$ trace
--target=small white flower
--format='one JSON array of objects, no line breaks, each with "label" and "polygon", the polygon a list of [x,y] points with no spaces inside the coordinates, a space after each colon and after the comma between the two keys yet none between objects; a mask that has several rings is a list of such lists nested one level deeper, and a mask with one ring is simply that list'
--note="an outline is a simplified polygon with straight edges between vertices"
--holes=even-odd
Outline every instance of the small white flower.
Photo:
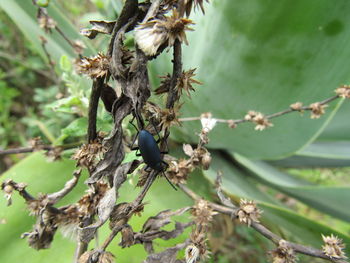
[{"label": "small white flower", "polygon": [[213,129],[217,122],[217,119],[213,118],[212,119],[212,115],[209,111],[208,113],[203,113],[200,118],[203,129],[204,132],[208,132]]}]

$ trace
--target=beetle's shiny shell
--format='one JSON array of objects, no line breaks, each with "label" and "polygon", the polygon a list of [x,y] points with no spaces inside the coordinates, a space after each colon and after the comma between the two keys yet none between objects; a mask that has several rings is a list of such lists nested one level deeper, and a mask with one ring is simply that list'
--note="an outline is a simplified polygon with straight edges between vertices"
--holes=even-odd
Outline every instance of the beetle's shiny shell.
[{"label": "beetle's shiny shell", "polygon": [[144,161],[147,165],[153,169],[160,171],[162,168],[162,164],[161,166],[162,161],[161,154],[160,150],[154,138],[149,132],[145,130],[141,130],[139,133],[138,138],[138,146],[142,157]]}]

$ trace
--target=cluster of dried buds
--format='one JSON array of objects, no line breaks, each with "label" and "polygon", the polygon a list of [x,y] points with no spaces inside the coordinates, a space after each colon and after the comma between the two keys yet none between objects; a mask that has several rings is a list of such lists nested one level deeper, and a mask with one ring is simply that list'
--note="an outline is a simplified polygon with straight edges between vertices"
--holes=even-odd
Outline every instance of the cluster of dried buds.
[{"label": "cluster of dried buds", "polygon": [[206,170],[209,168],[212,159],[210,154],[206,148],[199,146],[196,148],[194,150],[190,144],[183,145],[183,149],[186,155],[190,157],[189,159],[180,159],[177,161],[171,161],[170,165],[166,172],[167,176],[173,183],[178,184],[185,184],[187,180],[187,176],[197,167],[201,167]]},{"label": "cluster of dried buds", "polygon": [[84,144],[81,148],[76,151],[72,158],[77,161],[77,166],[89,168],[89,171],[93,171],[96,165],[103,157],[106,150],[102,144],[101,145],[100,139],[98,139],[88,144]]},{"label": "cluster of dried buds", "polygon": [[55,29],[57,25],[56,21],[49,17],[45,9],[43,8],[39,8],[38,11],[37,16],[38,22],[40,27],[44,29],[46,33],[51,33],[52,29]]},{"label": "cluster of dried buds", "polygon": [[332,236],[326,236],[322,235],[323,240],[324,244],[322,247],[324,254],[332,259],[345,259],[347,258],[343,250],[345,247],[345,246],[342,242],[342,240],[332,234],[330,235]]},{"label": "cluster of dried buds", "polygon": [[109,58],[105,55],[101,53],[100,53],[95,56],[91,58],[87,57],[84,57],[75,61],[76,70],[79,74],[83,74],[87,75],[91,78],[94,79],[106,76],[109,70],[109,62],[110,64]]},{"label": "cluster of dried buds", "polygon": [[297,258],[296,257],[295,252],[288,244],[288,242],[282,239],[279,242],[279,246],[274,250],[270,252],[271,258],[272,256],[273,263],[293,263],[297,262]]},{"label": "cluster of dried buds", "polygon": [[[191,69],[187,71],[183,71],[180,76],[177,80],[175,88],[177,92],[177,97],[179,97],[184,93],[182,92],[186,92],[187,96],[191,98],[190,91],[195,91],[193,84],[201,85],[203,84],[199,81],[193,78],[193,77],[197,75],[194,73],[196,69]],[[168,93],[171,85],[171,76],[172,75],[168,74],[164,76],[159,76],[162,80],[159,86],[154,92],[158,95]]]},{"label": "cluster of dried buds", "polygon": [[343,85],[341,86],[335,90],[336,93],[339,97],[344,98],[348,98],[349,100],[350,96],[350,85]]},{"label": "cluster of dried buds", "polygon": [[237,212],[237,216],[240,222],[245,223],[249,226],[253,223],[251,222],[259,222],[259,218],[261,217],[262,210],[259,209],[256,204],[255,201],[250,201],[243,199],[241,199],[240,202],[240,207],[238,211]]},{"label": "cluster of dried buds", "polygon": [[153,56],[156,55],[160,47],[172,47],[176,39],[187,44],[188,44],[185,32],[187,30],[193,31],[194,30],[188,26],[194,24],[191,20],[181,17],[179,12],[174,8],[171,16],[164,16],[147,21],[138,25],[135,29],[135,39],[137,44],[144,53],[149,56]]},{"label": "cluster of dried buds", "polygon": [[254,111],[248,111],[244,118],[246,120],[252,122],[256,124],[255,129],[260,131],[264,130],[269,127],[272,127],[273,125],[262,113]]},{"label": "cluster of dried buds", "polygon": [[313,103],[308,106],[309,107],[304,107],[302,103],[301,102],[297,102],[290,105],[290,109],[291,109],[294,111],[298,111],[301,113],[303,113],[305,109],[310,110],[311,110],[311,119],[317,119],[321,117],[325,112],[325,108],[329,106],[319,102]]}]

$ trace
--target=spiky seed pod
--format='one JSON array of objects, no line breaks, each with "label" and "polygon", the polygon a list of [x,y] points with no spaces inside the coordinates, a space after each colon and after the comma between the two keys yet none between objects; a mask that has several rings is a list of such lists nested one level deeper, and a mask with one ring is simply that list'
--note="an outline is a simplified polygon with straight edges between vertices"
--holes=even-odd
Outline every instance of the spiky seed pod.
[{"label": "spiky seed pod", "polygon": [[93,79],[104,76],[108,73],[109,69],[109,58],[101,53],[99,53],[99,54],[92,58],[84,57],[75,61],[75,63],[76,69],[79,74],[84,74],[89,76]]},{"label": "spiky seed pod", "polygon": [[344,98],[348,98],[349,100],[350,96],[350,85],[343,85],[341,86],[335,90],[336,93],[339,97]]},{"label": "spiky seed pod", "polygon": [[269,253],[271,255],[273,262],[274,263],[295,263],[297,260],[297,258],[294,250],[289,246],[288,245],[287,241],[286,241],[282,239],[282,240],[279,241],[279,246],[274,250]]},{"label": "spiky seed pod", "polygon": [[324,242],[324,244],[322,247],[324,254],[331,258],[340,259],[345,259],[347,258],[343,250],[345,247],[346,246],[342,243],[342,239],[340,239],[332,234],[330,235],[332,236],[326,236],[322,235],[322,238]]},{"label": "spiky seed pod", "polygon": [[150,21],[140,24],[135,28],[135,38],[136,42],[141,49],[146,55],[153,56],[157,53],[159,48],[163,45],[165,45],[169,47],[173,46],[176,39],[183,43],[188,44],[185,32],[189,30],[192,31],[194,30],[188,26],[194,24],[191,20],[180,17],[179,13],[174,9],[171,16],[165,16],[159,19],[154,19]]},{"label": "spiky seed pod", "polygon": [[320,118],[324,113],[325,115],[325,108],[329,106],[327,105],[322,105],[321,103],[317,102],[315,103],[313,103],[309,106],[311,110],[311,119],[316,119]]},{"label": "spiky seed pod", "polygon": [[262,210],[258,209],[258,208],[256,205],[255,201],[250,201],[243,199],[241,199],[240,202],[240,208],[237,212],[237,214],[239,221],[245,223],[249,226],[250,226],[252,222],[259,222],[259,218],[261,217]]},{"label": "spiky seed pod", "polygon": [[301,102],[298,102],[291,104],[290,107],[292,110],[297,111],[302,111],[303,104]]}]

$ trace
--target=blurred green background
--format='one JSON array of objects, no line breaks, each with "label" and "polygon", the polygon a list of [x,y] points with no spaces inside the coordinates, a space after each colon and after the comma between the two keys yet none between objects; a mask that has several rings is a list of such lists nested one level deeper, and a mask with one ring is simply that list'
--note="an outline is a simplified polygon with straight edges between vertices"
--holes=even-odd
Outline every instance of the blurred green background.
[{"label": "blurred green background", "polygon": [[[184,48],[184,69],[197,68],[197,79],[204,83],[192,95],[192,99],[184,98],[185,103],[181,110],[181,117],[192,117],[211,111],[216,118],[231,119],[242,118],[249,109],[269,114],[288,108],[291,103],[301,101],[306,105],[333,96],[336,86],[349,83],[350,23],[347,17],[350,10],[350,3],[346,0],[280,0],[212,0],[205,7],[205,16],[197,10],[190,16],[195,22],[194,31],[187,34],[190,45]],[[264,212],[263,223],[286,239],[321,248],[321,234],[336,233],[350,248],[350,142],[349,101],[338,100],[330,104],[324,116],[312,121],[307,112],[302,115],[291,114],[272,120],[274,127],[261,132],[255,131],[252,124],[243,124],[233,130],[219,123],[210,134],[209,149],[213,156],[212,167],[207,171],[198,171],[190,177],[189,186],[205,197],[215,200],[212,184],[219,169],[223,174],[223,188],[236,202],[242,197],[257,200]],[[75,73],[73,62],[76,56],[73,50],[55,30],[49,35],[38,26],[36,15],[37,10],[30,0],[0,1],[0,149],[27,146],[29,139],[40,135],[45,143],[55,145],[83,142],[87,124],[87,107],[91,81]],[[50,249],[38,251],[29,248],[25,240],[19,238],[22,232],[29,231],[35,220],[28,216],[23,201],[15,193],[12,207],[6,207],[6,199],[0,199],[0,262],[72,262],[75,242],[57,233]],[[79,33],[79,29],[89,27],[89,20],[115,20],[124,2],[120,0],[77,1],[51,0],[47,9],[49,14],[72,41],[79,40],[85,44],[84,56],[93,56],[99,51],[105,52],[110,36],[100,35],[94,40],[84,39]],[[1,181],[7,178],[28,183],[28,190],[32,193],[57,191],[71,177],[75,163],[69,158],[74,150],[64,151],[62,161],[50,162],[41,153],[0,156]],[[209,239],[212,255],[208,262],[267,262],[266,250],[273,248],[270,243],[250,229],[234,224],[227,217],[216,217]],[[147,204],[142,217],[134,217],[131,222],[135,231],[140,230],[146,219],[162,210],[192,204],[182,192],[169,192],[169,186],[162,180],[158,180],[146,197]],[[198,140],[194,131],[200,131],[200,122],[189,122],[172,130],[172,152],[179,152],[182,143],[194,143]],[[118,262],[141,262],[147,255],[140,244],[127,249],[118,248],[118,236],[110,247]],[[154,90],[160,82],[158,76],[171,72],[170,53],[163,54],[148,66]],[[138,191],[135,187],[138,175],[132,175],[122,190],[121,199],[130,201]],[[111,129],[112,118],[99,106],[98,125],[100,130],[107,132]],[[84,176],[74,191],[61,204],[76,202],[86,189]],[[157,252],[185,239],[189,231],[175,240],[157,242]],[[44,36],[47,40],[46,48],[55,64],[51,68],[38,36]],[[299,262],[322,262],[303,256]],[[106,226],[100,235],[100,243],[108,235]],[[133,44],[133,36],[129,33],[126,43]],[[188,220],[190,214],[185,214],[177,220]],[[164,103],[163,98],[151,98],[159,103]],[[131,134],[126,124],[126,132]]]}]

